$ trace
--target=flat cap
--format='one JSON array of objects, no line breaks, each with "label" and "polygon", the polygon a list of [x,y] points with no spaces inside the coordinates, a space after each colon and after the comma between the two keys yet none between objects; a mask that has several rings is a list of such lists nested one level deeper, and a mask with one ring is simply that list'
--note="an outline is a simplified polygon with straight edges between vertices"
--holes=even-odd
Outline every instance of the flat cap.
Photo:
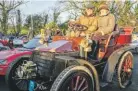
[{"label": "flat cap", "polygon": [[86,4],[86,8],[90,9],[94,9],[95,8],[92,4],[88,4],[87,6]]},{"label": "flat cap", "polygon": [[107,4],[101,4],[99,7],[99,11],[102,9],[110,10],[109,9]]}]

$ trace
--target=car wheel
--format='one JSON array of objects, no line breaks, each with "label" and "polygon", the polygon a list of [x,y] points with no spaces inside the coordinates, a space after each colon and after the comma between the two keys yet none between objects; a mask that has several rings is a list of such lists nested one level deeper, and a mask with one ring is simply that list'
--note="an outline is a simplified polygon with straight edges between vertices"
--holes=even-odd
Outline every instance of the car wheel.
[{"label": "car wheel", "polygon": [[11,91],[28,91],[28,89],[29,81],[26,79],[20,79],[19,75],[22,76],[23,74],[21,66],[21,64],[22,66],[25,60],[15,60],[17,61],[13,61],[13,63],[11,63],[7,71],[6,77],[5,75],[6,83],[7,83],[10,90]]},{"label": "car wheel", "polygon": [[94,91],[94,83],[93,76],[89,70],[89,69],[83,66],[71,66],[62,71],[60,75],[57,77],[52,86],[50,91]]},{"label": "car wheel", "polygon": [[129,85],[131,84],[132,75],[133,71],[133,57],[132,53],[128,51],[129,52],[124,53],[120,59],[120,60],[117,66],[117,75],[118,81],[120,88],[125,88]]}]

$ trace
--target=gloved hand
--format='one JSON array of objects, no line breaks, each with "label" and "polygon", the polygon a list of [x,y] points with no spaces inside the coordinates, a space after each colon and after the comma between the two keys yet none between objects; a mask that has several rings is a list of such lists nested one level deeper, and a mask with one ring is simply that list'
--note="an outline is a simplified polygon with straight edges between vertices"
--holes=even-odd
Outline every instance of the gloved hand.
[{"label": "gloved hand", "polygon": [[93,40],[99,41],[101,38],[102,36],[103,38],[103,36],[102,32],[98,31],[96,31],[93,36]]}]

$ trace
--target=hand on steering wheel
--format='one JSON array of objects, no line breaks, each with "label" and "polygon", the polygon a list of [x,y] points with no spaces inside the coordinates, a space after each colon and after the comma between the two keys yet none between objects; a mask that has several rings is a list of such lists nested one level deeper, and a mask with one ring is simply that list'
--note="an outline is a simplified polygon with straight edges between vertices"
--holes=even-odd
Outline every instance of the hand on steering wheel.
[{"label": "hand on steering wheel", "polygon": [[69,23],[68,26],[70,29],[81,31],[84,31],[88,29],[88,27],[84,25],[72,23]]}]

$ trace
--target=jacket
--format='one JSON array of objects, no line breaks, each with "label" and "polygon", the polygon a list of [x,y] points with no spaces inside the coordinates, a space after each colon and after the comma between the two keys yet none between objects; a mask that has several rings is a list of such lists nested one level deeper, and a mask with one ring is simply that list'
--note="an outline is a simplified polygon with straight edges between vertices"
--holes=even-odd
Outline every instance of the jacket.
[{"label": "jacket", "polygon": [[87,26],[89,28],[84,32],[87,34],[91,34],[95,31],[97,30],[97,20],[95,16],[89,16],[91,17],[85,16],[80,16],[80,18],[74,22],[76,23]]},{"label": "jacket", "polygon": [[104,35],[109,34],[112,32],[115,26],[115,18],[113,14],[109,14],[105,16],[99,16],[98,19],[98,30],[96,31],[102,32]]}]

